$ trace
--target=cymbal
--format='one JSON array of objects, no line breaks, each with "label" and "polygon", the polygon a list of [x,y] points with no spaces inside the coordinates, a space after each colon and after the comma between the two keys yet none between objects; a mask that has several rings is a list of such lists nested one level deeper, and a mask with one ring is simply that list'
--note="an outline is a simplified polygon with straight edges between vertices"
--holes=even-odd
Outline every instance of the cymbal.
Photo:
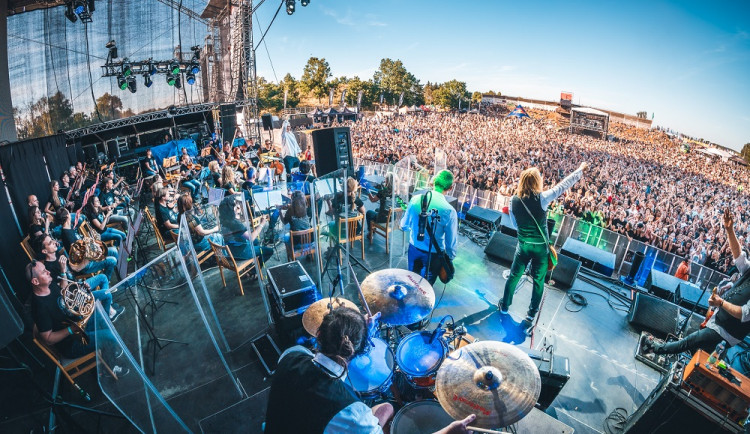
[{"label": "cymbal", "polygon": [[362,281],[361,286],[365,300],[371,312],[382,312],[381,322],[393,325],[406,325],[415,323],[420,321],[429,315],[435,304],[435,296],[433,288],[427,280],[413,272],[401,269],[385,269],[370,274]]},{"label": "cymbal", "polygon": [[308,333],[313,336],[316,336],[319,328],[322,323],[324,316],[331,310],[340,307],[344,307],[359,311],[358,307],[352,302],[346,299],[339,297],[330,298],[326,297],[311,304],[305,311],[302,318],[302,322],[303,326]]},{"label": "cymbal", "polygon": [[449,354],[437,372],[435,394],[442,407],[456,420],[460,420],[471,414],[476,414],[477,418],[471,425],[489,429],[509,426],[521,419],[533,408],[539,397],[541,390],[541,380],[537,368],[531,359],[524,351],[507,343],[492,341],[481,341],[464,346]]}]

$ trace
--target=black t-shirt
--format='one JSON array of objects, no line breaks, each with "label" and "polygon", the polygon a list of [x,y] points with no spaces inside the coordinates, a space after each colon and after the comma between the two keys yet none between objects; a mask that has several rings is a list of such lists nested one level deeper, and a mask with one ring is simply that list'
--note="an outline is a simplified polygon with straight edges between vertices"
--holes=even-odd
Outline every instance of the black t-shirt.
[{"label": "black t-shirt", "polygon": [[[344,196],[343,192],[337,193],[332,202],[332,206],[335,211],[340,213],[344,211]],[[350,197],[347,198],[349,210],[357,210],[364,205],[363,201],[358,197],[355,198],[353,202],[352,202]]]},{"label": "black t-shirt", "polygon": [[61,238],[66,251],[70,251],[70,246],[77,240],[81,239],[81,237],[75,229],[67,229],[63,228],[61,231]]},{"label": "black t-shirt", "polygon": [[164,224],[167,220],[173,224],[176,225],[178,224],[178,214],[174,210],[162,205],[159,205],[156,217],[157,223],[162,234],[165,234],[169,229],[166,228]]},{"label": "black t-shirt", "polygon": [[[68,315],[61,296],[59,285],[53,281],[49,285],[50,294],[43,296],[32,295],[32,318],[39,332],[42,333],[49,331],[57,331],[67,327],[66,321],[71,319]],[[60,352],[65,353],[74,342],[70,336],[54,345]]]},{"label": "black t-shirt", "polygon": [[100,193],[99,198],[102,204],[106,206],[109,206],[116,202],[116,198],[115,195],[114,190],[110,190],[112,191],[104,191]]}]

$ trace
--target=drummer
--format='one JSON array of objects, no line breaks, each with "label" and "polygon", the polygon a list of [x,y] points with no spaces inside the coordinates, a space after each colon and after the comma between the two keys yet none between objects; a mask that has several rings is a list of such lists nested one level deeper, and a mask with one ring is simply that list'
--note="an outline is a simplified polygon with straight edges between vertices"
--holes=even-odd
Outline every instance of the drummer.
[{"label": "drummer", "polygon": [[[382,433],[384,427],[395,413],[390,403],[383,403],[370,408],[360,400],[346,381],[348,362],[366,349],[367,340],[367,324],[363,315],[350,308],[336,308],[324,317],[317,334],[318,352],[314,353],[301,346],[294,346],[283,353],[273,377],[266,415],[265,434],[297,432],[316,433]],[[475,418],[474,414],[463,420],[454,422],[442,429],[438,433],[468,433],[467,427]]]}]

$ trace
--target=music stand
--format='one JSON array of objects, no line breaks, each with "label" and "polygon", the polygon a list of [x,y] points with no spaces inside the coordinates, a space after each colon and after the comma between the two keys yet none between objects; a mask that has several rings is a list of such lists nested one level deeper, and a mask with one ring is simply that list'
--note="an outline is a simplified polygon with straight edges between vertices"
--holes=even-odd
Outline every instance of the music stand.
[{"label": "music stand", "polygon": [[208,157],[211,155],[211,151],[212,147],[211,146],[207,146],[201,150],[200,155],[202,157]]}]

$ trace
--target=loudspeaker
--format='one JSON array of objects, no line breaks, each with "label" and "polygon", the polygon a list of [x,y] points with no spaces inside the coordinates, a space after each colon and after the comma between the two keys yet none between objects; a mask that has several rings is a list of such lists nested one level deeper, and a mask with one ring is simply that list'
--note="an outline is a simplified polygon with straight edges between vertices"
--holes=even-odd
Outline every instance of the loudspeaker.
[{"label": "loudspeaker", "polygon": [[5,286],[0,283],[0,349],[4,348],[12,341],[23,333],[24,326],[21,318],[8,297]]},{"label": "loudspeaker", "polygon": [[632,262],[630,271],[628,275],[629,282],[633,282],[639,269],[645,258],[644,252],[637,251],[634,255],[634,257]]},{"label": "loudspeaker", "polygon": [[541,392],[535,407],[543,410],[547,409],[556,398],[569,379],[570,373],[569,358],[553,354],[555,353],[543,352],[537,350],[518,347],[524,350],[536,365],[540,374],[541,382]]},{"label": "loudspeaker", "polygon": [[491,238],[484,251],[486,255],[492,259],[503,262],[512,263],[514,256],[517,243],[517,239],[501,232],[495,232],[492,238]]},{"label": "loudspeaker", "polygon": [[473,223],[488,230],[494,231],[499,229],[503,214],[499,211],[485,208],[478,206],[473,206],[467,213],[465,218],[467,222]]},{"label": "loudspeaker", "polygon": [[344,168],[348,176],[354,177],[354,171],[351,147],[350,131],[350,127],[337,127],[314,130],[312,136],[314,148],[316,172],[318,177],[320,177],[337,170]]},{"label": "loudspeaker", "polygon": [[676,304],[651,295],[638,292],[631,306],[628,316],[628,322],[636,328],[649,330],[655,335],[664,338],[668,334],[675,334],[676,333],[680,309]]},{"label": "loudspeaker", "polygon": [[647,280],[646,285],[650,292],[659,297],[671,301],[675,300],[676,290],[683,281],[683,280],[669,274],[653,269],[649,273]]},{"label": "loudspeaker", "polygon": [[679,305],[688,309],[692,309],[695,305],[695,312],[705,315],[708,309],[708,299],[710,298],[711,292],[707,290],[705,292],[693,284],[688,282],[681,282],[678,287],[676,294],[676,298]]},{"label": "loudspeaker", "polygon": [[[624,434],[638,434],[707,433],[742,432],[741,427],[705,404],[699,396],[671,382],[672,375],[665,375],[657,386],[643,403],[627,420],[623,430]],[[677,376],[682,377],[682,373],[678,372]]]},{"label": "loudspeaker", "polygon": [[501,232],[514,237],[517,237],[517,230],[508,214],[502,213],[501,218],[501,226],[500,228]]},{"label": "loudspeaker", "polygon": [[273,118],[271,114],[267,113],[261,115],[262,124],[264,129],[264,130],[268,131],[273,129]]},{"label": "loudspeaker", "polygon": [[235,104],[222,104],[220,107],[220,120],[222,132],[222,141],[231,143],[233,140],[236,128],[236,121],[237,113]]},{"label": "loudspeaker", "polygon": [[581,261],[574,259],[562,254],[558,254],[558,263],[549,277],[555,282],[555,286],[562,288],[568,288],[572,287],[576,280],[581,266]]}]

